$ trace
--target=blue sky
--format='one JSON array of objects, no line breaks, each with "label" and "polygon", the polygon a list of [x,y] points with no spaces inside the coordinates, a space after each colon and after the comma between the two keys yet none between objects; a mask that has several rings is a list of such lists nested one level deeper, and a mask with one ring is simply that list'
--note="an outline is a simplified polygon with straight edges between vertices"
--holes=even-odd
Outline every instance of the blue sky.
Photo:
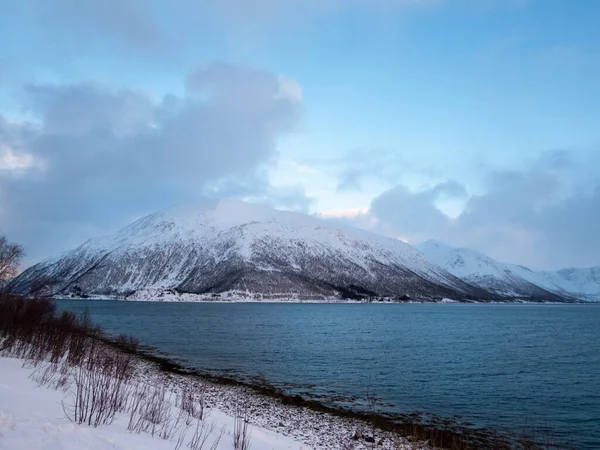
[{"label": "blue sky", "polygon": [[341,220],[414,243],[430,238],[475,248],[499,259],[545,268],[600,265],[600,148],[600,10],[595,1],[537,0],[224,0],[219,2],[142,0],[30,0],[4,2],[0,16],[0,181],[0,231],[25,244],[31,262],[117,228],[138,216],[196,195],[235,196]]}]

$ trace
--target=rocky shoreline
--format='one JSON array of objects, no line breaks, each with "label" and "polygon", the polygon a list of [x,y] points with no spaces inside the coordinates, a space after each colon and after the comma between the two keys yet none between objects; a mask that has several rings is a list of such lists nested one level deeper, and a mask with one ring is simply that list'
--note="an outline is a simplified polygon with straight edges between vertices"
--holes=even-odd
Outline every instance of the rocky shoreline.
[{"label": "rocky shoreline", "polygon": [[395,433],[375,428],[369,423],[363,420],[337,416],[324,412],[316,411],[301,405],[287,404],[272,396],[259,393],[253,388],[239,384],[227,384],[223,380],[209,379],[196,374],[184,375],[162,370],[156,365],[148,361],[139,360],[138,375],[150,383],[156,382],[156,377],[171,391],[189,390],[203,394],[207,408],[217,408],[229,414],[233,415],[241,403],[246,409],[248,422],[253,426],[261,427],[292,438],[314,449],[351,449],[356,450],[369,449],[376,445],[379,449],[400,450],[431,450],[435,448],[424,442],[414,442]]},{"label": "rocky shoreline", "polygon": [[475,450],[524,448],[542,449],[525,434],[521,438],[525,447],[516,446],[504,435],[493,429],[478,428],[470,424],[431,415],[424,419],[422,413],[385,414],[375,411],[360,411],[332,406],[296,395],[287,394],[263,381],[247,382],[224,376],[217,376],[191,368],[187,368],[165,356],[159,356],[154,348],[141,346],[136,349],[139,376],[148,381],[157,380],[173,391],[189,389],[203,393],[209,405],[232,415],[240,403],[247,406],[249,423],[298,440],[315,449],[348,449],[357,450],[377,448],[395,450],[471,449]]}]

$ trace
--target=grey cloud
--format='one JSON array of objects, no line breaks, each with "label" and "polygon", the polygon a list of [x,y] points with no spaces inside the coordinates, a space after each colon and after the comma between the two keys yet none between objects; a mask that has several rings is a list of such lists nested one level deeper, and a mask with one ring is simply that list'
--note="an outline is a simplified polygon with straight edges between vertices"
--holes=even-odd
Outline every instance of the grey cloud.
[{"label": "grey cloud", "polygon": [[488,174],[488,184],[486,194],[471,196],[463,213],[456,219],[450,219],[435,206],[436,198],[439,194],[462,195],[462,188],[455,184],[438,186],[422,192],[413,192],[402,186],[396,186],[373,200],[370,213],[379,220],[379,230],[393,234],[407,236],[412,243],[429,238],[439,239],[452,245],[465,246],[479,250],[501,260],[529,265],[538,268],[557,268],[575,266],[591,266],[600,264],[600,175],[596,176],[591,185],[573,190],[571,176],[581,171],[572,169],[580,164],[594,167],[598,175],[597,156],[590,154],[585,158],[579,160],[573,152],[545,152],[529,169],[518,171],[496,171]]},{"label": "grey cloud", "polygon": [[[32,157],[38,163],[23,174],[16,175],[15,171],[0,171],[0,215],[3,231],[32,250],[31,260],[43,254],[53,253],[88,237],[121,225],[140,215],[192,196],[209,194],[268,197],[274,194],[263,169],[277,159],[277,142],[280,137],[293,131],[301,116],[301,101],[282,95],[277,76],[240,67],[216,63],[204,67],[189,77],[190,92],[183,98],[172,96],[158,102],[142,93],[126,89],[116,89],[96,84],[29,87],[32,110],[39,117],[40,125],[13,124],[0,119],[0,146],[10,146],[14,152]],[[297,203],[302,196],[298,191],[296,198],[288,197],[290,202]],[[231,189],[233,181],[244,188]]]},{"label": "grey cloud", "polygon": [[390,225],[403,236],[408,237],[412,240],[422,240],[437,234],[451,226],[450,219],[435,206],[435,202],[442,196],[446,195],[453,196],[462,196],[464,192],[464,187],[454,182],[446,182],[423,191],[413,192],[404,186],[398,185],[382,194],[371,202],[371,213],[385,224]]},{"label": "grey cloud", "polygon": [[439,178],[439,174],[433,169],[429,167],[424,167],[410,160],[401,152],[384,148],[355,148],[344,153],[342,157],[334,158],[311,159],[302,161],[311,166],[322,167],[335,173],[338,179],[337,189],[341,191],[354,189],[361,190],[364,183],[373,179],[386,182],[391,185],[402,184],[404,179],[408,175],[416,175],[428,178]]},{"label": "grey cloud", "polygon": [[43,120],[44,133],[48,134],[84,136],[94,132],[102,132],[113,133],[118,136],[128,133],[137,133],[139,128],[149,124],[156,107],[150,97],[140,92],[126,89],[116,90],[98,83],[83,83],[83,84],[63,86],[41,86],[31,85],[26,88],[31,102],[31,110]]},{"label": "grey cloud", "polygon": [[392,151],[385,149],[355,149],[348,152],[344,155],[343,161],[336,161],[336,165],[343,167],[338,175],[339,179],[338,189],[342,190],[353,189],[360,189],[363,182],[370,177],[376,177],[379,179],[383,179],[394,184],[398,182],[403,173],[409,170],[414,169],[414,165],[407,161],[401,153]]}]

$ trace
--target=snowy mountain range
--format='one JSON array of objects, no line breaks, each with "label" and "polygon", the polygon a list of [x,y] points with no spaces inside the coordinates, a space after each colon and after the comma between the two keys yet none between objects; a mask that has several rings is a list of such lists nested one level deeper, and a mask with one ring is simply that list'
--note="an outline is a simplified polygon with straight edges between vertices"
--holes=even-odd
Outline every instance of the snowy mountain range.
[{"label": "snowy mountain range", "polygon": [[396,239],[341,225],[308,215],[278,210],[234,200],[204,200],[187,203],[144,217],[110,236],[88,241],[73,250],[30,267],[12,282],[12,287],[22,294],[116,296],[137,299],[164,299],[166,295],[178,298],[217,297],[271,299],[275,298],[320,299],[381,297],[422,300],[450,299],[484,301],[514,299],[548,301],[600,300],[600,267],[588,269],[569,269],[553,272],[535,272],[523,266],[503,263],[470,249],[451,247],[436,241],[427,241],[416,249]]},{"label": "snowy mountain range", "polygon": [[163,292],[210,295],[250,295],[261,298],[334,298],[389,297],[419,299],[496,299],[495,295],[465,282],[427,260],[422,253],[401,241],[350,227],[346,228],[311,216],[230,200],[204,200],[184,204],[142,218],[113,235],[88,241],[75,249],[40,263],[24,271],[13,283],[13,288],[22,293],[41,292],[50,295],[114,295],[138,298]]},{"label": "snowy mountain range", "polygon": [[581,269],[565,269],[557,271],[534,271],[524,266],[499,262],[483,254],[467,248],[455,248],[436,241],[430,240],[416,247],[427,257],[430,262],[438,265],[454,275],[468,283],[482,288],[499,295],[512,297],[545,300],[569,300],[600,301],[600,267]]}]

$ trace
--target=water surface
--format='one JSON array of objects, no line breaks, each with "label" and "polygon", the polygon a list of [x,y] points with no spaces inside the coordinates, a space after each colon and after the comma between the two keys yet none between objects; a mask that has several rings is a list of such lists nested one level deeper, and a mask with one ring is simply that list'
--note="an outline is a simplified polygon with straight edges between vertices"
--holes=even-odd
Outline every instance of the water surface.
[{"label": "water surface", "polygon": [[328,403],[351,403],[358,408],[367,394],[375,395],[385,404],[384,409],[403,413],[422,411],[448,417],[459,416],[480,426],[511,427],[525,422],[552,427],[560,440],[567,441],[582,449],[600,449],[600,305],[370,304],[187,303],[165,303],[83,300],[59,300],[59,307],[77,310],[89,307],[93,320],[112,333],[128,333],[195,368],[245,379],[258,376],[285,390],[314,396]]}]

